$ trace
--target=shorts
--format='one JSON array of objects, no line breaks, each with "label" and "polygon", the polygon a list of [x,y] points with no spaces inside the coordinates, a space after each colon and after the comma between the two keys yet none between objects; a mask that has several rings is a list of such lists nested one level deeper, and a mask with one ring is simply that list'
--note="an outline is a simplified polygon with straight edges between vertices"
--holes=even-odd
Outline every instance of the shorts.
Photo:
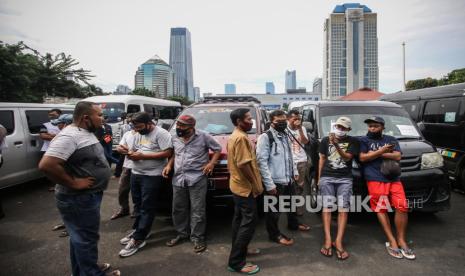
[{"label": "shorts", "polygon": [[367,181],[368,191],[370,198],[370,204],[371,208],[374,212],[385,213],[392,207],[399,211],[404,212],[409,212],[408,204],[403,187],[402,182],[389,182]]},{"label": "shorts", "polygon": [[353,180],[349,178],[322,177],[319,182],[319,187],[322,203],[323,208],[333,208],[337,202],[337,206],[346,209],[350,208],[351,195],[352,197]]}]

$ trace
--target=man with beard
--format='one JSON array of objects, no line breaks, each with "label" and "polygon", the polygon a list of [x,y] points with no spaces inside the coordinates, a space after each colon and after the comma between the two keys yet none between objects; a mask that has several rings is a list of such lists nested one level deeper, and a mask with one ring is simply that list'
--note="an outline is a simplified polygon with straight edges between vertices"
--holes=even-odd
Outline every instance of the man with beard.
[{"label": "man with beard", "polygon": [[[57,206],[70,237],[70,256],[73,275],[105,275],[97,263],[98,257],[98,249],[100,214],[100,208],[104,191],[107,186],[111,175],[111,171],[105,159],[102,147],[94,133],[103,124],[103,114],[101,108],[95,103],[83,101],[78,103],[75,108],[73,118],[73,123],[65,128],[56,136],[39,164],[39,168],[48,177],[56,183],[55,193]],[[106,275],[119,275],[120,271],[116,270]],[[109,265],[104,268],[108,269]]]},{"label": "man with beard", "polygon": [[[400,181],[400,176],[389,179],[381,171],[381,165],[386,160],[393,160],[397,162],[401,160],[401,150],[398,142],[395,137],[384,135],[385,122],[382,117],[374,116],[364,121],[368,126],[368,132],[366,136],[361,138],[360,145],[360,160],[363,164],[364,177],[367,182],[368,192],[370,196],[371,209],[375,212],[388,240],[385,244],[388,254],[395,258],[405,258],[411,260],[415,259],[415,255],[412,249],[409,248],[406,239],[406,232],[408,220],[408,205],[402,183]],[[394,219],[397,232],[397,238],[393,234],[389,217],[387,213],[389,208],[388,204],[396,209]]]}]

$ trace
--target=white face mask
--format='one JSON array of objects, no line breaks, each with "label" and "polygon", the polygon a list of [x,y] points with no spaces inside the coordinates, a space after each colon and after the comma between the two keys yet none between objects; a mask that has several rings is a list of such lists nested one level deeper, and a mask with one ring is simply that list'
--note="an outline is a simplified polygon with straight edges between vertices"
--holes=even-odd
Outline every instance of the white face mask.
[{"label": "white face mask", "polygon": [[348,131],[346,131],[340,130],[336,128],[334,130],[335,135],[340,138],[341,137],[343,137],[347,135]]}]

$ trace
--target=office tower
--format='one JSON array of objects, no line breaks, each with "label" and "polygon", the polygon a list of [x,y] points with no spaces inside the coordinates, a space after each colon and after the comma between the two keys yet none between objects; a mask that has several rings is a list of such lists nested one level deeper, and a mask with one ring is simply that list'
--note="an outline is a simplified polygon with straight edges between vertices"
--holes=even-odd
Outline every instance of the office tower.
[{"label": "office tower", "polygon": [[175,76],[174,72],[170,66],[158,56],[156,55],[148,60],[140,66],[136,72],[135,77],[135,89],[141,88],[145,88],[153,92],[154,97],[161,98],[166,98],[174,95],[175,87],[176,89],[175,80]]},{"label": "office tower", "polygon": [[266,94],[275,94],[275,87],[273,82],[266,82]]},{"label": "office tower", "polygon": [[365,87],[378,90],[378,56],[377,33],[377,14],[372,12],[367,6],[356,3],[337,5],[329,17],[325,20],[324,29],[324,49],[323,82],[323,99],[333,100],[346,95],[360,88]]},{"label": "office tower", "polygon": [[225,94],[229,95],[233,95],[236,94],[236,85],[234,84],[227,84],[223,85],[225,86]]},{"label": "office tower", "polygon": [[193,72],[192,61],[191,38],[190,31],[186,28],[171,28],[170,49],[170,53],[169,64],[173,69],[175,73],[176,81],[176,88],[175,95],[186,97],[190,100],[193,101],[195,97],[193,87]]},{"label": "office tower", "polygon": [[287,93],[287,90],[292,89],[290,90],[295,89],[297,88],[296,77],[296,72],[295,70],[289,71],[286,70],[285,75],[285,90]]},{"label": "office tower", "polygon": [[318,77],[314,79],[313,86],[313,93],[316,93],[320,95],[322,94],[322,78],[318,78]]},{"label": "office tower", "polygon": [[194,87],[194,98],[195,96],[194,100],[195,102],[199,102],[200,98],[200,88],[198,87]]}]

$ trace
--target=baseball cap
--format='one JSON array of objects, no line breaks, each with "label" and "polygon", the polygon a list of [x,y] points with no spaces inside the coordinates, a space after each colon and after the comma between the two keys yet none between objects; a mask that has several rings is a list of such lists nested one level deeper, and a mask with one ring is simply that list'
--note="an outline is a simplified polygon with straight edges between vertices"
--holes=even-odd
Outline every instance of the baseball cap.
[{"label": "baseball cap", "polygon": [[177,122],[187,125],[195,125],[196,123],[196,122],[195,118],[190,115],[181,115],[177,120]]},{"label": "baseball cap", "polygon": [[51,121],[52,124],[56,126],[57,125],[62,123],[68,125],[72,123],[73,121],[73,115],[71,114],[63,114],[59,116],[60,117],[56,119]]},{"label": "baseball cap", "polygon": [[351,119],[347,117],[340,117],[336,120],[335,125],[340,125],[346,128],[351,128]]},{"label": "baseball cap", "polygon": [[369,118],[364,121],[364,123],[368,124],[368,123],[372,122],[377,123],[384,125],[385,125],[385,122],[383,118],[378,116],[373,116]]}]

